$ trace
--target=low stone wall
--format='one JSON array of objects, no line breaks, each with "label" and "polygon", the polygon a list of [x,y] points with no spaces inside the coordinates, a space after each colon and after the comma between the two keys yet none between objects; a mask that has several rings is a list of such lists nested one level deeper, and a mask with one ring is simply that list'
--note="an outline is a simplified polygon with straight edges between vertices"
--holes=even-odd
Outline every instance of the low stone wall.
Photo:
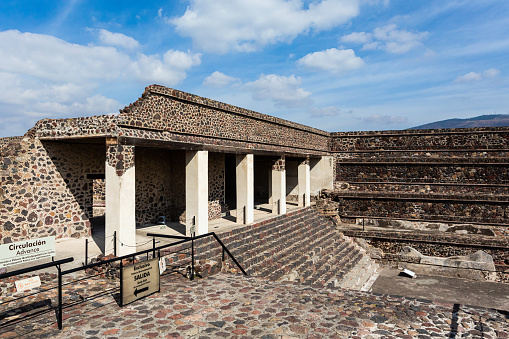
[{"label": "low stone wall", "polygon": [[343,228],[342,231],[345,235],[352,237],[366,239],[370,245],[383,251],[383,259],[408,262],[415,262],[414,258],[401,255],[401,251],[407,246],[411,246],[422,254],[427,256],[440,257],[462,256],[472,254],[480,250],[484,251],[493,257],[495,265],[502,266],[509,265],[509,239],[506,237],[494,237],[474,235],[449,234],[441,232],[437,232],[433,233],[412,231],[412,232],[371,230],[366,231]]},{"label": "low stone wall", "polygon": [[509,211],[507,202],[494,202],[464,201],[452,200],[448,201],[428,199],[425,197],[413,199],[399,199],[395,197],[379,197],[372,199],[369,198],[363,199],[353,197],[349,198],[343,198],[340,215],[348,217],[379,217],[397,219],[440,221],[449,221],[458,223],[467,222],[497,224],[501,224],[505,225],[509,224]]},{"label": "low stone wall", "polygon": [[331,151],[393,150],[425,150],[442,149],[451,150],[456,149],[460,150],[483,149],[505,149],[509,148],[509,129],[505,127],[491,128],[436,129],[423,130],[384,131],[348,132],[331,133],[332,140],[331,147]]}]

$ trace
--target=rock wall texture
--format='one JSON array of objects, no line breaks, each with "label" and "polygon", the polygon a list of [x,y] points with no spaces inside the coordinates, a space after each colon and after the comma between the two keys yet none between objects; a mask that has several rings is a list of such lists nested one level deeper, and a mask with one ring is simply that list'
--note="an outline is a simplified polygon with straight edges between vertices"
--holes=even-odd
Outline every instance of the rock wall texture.
[{"label": "rock wall texture", "polygon": [[[159,216],[165,216],[168,222],[185,221],[185,152],[146,148],[136,148],[136,224],[140,226],[156,223]],[[221,217],[221,213],[225,212],[224,193],[224,154],[216,153],[209,153],[209,219],[215,219]]]},{"label": "rock wall texture", "polygon": [[278,145],[294,149],[328,152],[329,133],[288,121],[244,109],[160,86],[154,85],[147,87],[142,97],[133,104],[125,108],[120,115],[118,124],[124,127],[164,132],[183,135],[191,135],[216,139],[216,143],[232,146],[232,141],[238,142],[246,148],[251,148],[255,145],[258,150],[260,144],[276,150]]},{"label": "rock wall texture", "polygon": [[509,224],[509,133],[508,128],[473,128],[469,129],[389,131],[377,132],[351,132],[331,134],[331,148],[336,158],[335,186],[339,199],[342,199],[342,214],[346,216],[363,216],[438,221],[473,222],[496,224]]},{"label": "rock wall texture", "polygon": [[0,195],[0,243],[7,243],[29,238],[33,238],[53,235],[58,238],[65,237],[78,237],[90,235],[90,224],[89,219],[92,215],[93,191],[93,184],[91,179],[87,179],[87,174],[104,172],[105,155],[104,148],[91,145],[84,145],[49,142],[42,142],[37,139],[27,137],[10,142],[1,152],[0,157],[2,185]]},{"label": "rock wall texture", "polygon": [[[266,191],[269,172],[272,164],[277,171],[286,168],[285,156],[289,163],[312,157],[334,154],[336,160],[334,169],[336,193],[342,202],[342,214],[348,216],[365,216],[419,220],[486,223],[500,226],[509,225],[509,128],[480,128],[470,129],[329,133],[288,121],[156,85],[148,86],[140,99],[121,111],[119,116],[108,115],[69,119],[43,119],[22,137],[0,138],[0,160],[2,184],[0,188],[0,242],[4,243],[30,237],[52,234],[60,237],[89,235],[93,204],[104,196],[100,177],[107,162],[115,167],[118,175],[136,164],[136,224],[141,225],[155,222],[160,214],[173,221],[185,221],[185,150],[209,150],[209,218],[218,218],[227,208],[225,201],[225,154],[253,153],[279,159],[263,168],[264,173],[255,175],[259,192]],[[290,201],[294,195],[295,174],[288,173]]]},{"label": "rock wall texture", "polygon": [[208,182],[209,180],[208,191],[209,196],[208,213],[209,220],[220,218],[222,213],[226,212],[227,207],[225,204],[225,158],[224,154],[218,153],[209,153]]}]

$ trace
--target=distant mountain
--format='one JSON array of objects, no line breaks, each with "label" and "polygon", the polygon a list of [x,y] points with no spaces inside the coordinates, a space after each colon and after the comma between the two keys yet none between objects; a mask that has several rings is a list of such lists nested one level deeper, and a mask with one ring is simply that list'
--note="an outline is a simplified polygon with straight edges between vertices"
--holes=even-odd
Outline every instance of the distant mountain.
[{"label": "distant mountain", "polygon": [[500,127],[509,126],[509,114],[495,114],[491,115],[484,115],[476,117],[464,119],[449,119],[441,121],[426,124],[414,127],[409,129],[432,129],[455,128],[463,128],[486,127]]}]

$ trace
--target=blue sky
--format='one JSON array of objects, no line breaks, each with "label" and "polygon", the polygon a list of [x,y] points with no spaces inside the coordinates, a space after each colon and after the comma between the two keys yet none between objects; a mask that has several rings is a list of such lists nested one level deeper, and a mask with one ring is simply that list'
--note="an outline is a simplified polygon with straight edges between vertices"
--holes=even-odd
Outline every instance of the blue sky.
[{"label": "blue sky", "polygon": [[509,1],[505,0],[410,0],[233,0],[127,1],[45,0],[29,1],[1,0],[0,5],[0,136],[22,135],[40,119],[113,114],[139,97],[146,86],[156,83],[329,131],[381,130],[402,129],[449,118],[465,118],[485,114],[509,114]]}]

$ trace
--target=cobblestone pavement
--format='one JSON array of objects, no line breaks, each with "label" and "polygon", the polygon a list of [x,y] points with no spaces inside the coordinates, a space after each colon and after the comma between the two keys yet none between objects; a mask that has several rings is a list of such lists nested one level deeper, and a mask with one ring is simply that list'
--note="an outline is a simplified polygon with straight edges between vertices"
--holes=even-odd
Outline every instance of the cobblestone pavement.
[{"label": "cobblestone pavement", "polygon": [[142,299],[120,308],[115,300],[118,290],[117,283],[105,280],[85,280],[65,286],[63,331],[57,329],[55,312],[51,305],[56,305],[56,290],[18,300],[8,304],[3,303],[9,296],[4,295],[0,307],[0,338],[155,338],[432,338],[507,338],[509,330],[509,313],[495,310],[363,292],[298,285],[276,283],[258,278],[226,274],[218,274],[205,279],[190,281],[177,274],[173,273],[161,276],[161,292]]}]

